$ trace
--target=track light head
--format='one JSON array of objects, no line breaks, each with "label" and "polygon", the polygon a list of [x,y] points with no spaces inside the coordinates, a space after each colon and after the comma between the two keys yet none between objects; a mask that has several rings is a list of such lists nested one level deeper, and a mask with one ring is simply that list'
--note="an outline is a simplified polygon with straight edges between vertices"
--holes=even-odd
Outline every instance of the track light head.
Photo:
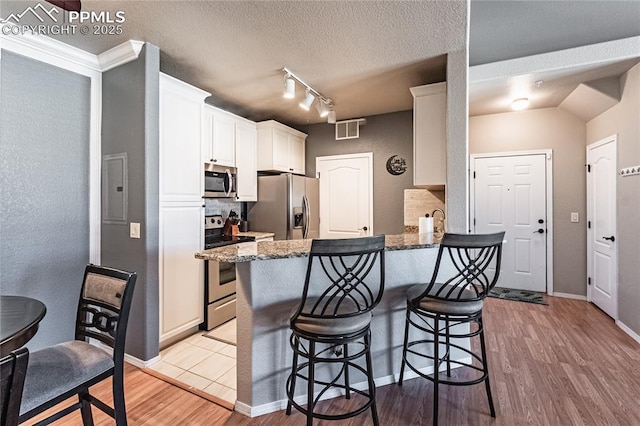
[{"label": "track light head", "polygon": [[314,95],[312,94],[310,90],[307,89],[306,96],[304,100],[299,104],[301,108],[308,111],[313,103],[315,99]]},{"label": "track light head", "polygon": [[289,99],[293,99],[295,96],[295,81],[291,75],[287,74],[285,77],[285,88],[284,92],[283,97]]},{"label": "track light head", "polygon": [[316,107],[320,117],[325,117],[328,115],[332,108],[332,103],[330,99],[325,99],[319,98]]},{"label": "track light head", "polygon": [[336,112],[333,110],[332,110],[328,112],[327,121],[329,124],[333,124],[336,123]]}]

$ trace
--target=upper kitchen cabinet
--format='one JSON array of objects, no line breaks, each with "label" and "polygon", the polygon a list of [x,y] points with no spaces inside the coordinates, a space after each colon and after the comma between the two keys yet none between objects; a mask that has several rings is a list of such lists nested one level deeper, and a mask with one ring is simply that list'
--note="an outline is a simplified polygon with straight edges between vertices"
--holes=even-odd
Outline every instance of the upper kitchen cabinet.
[{"label": "upper kitchen cabinet", "polygon": [[205,122],[204,131],[203,162],[210,162],[219,165],[231,167],[236,167],[235,130],[235,117],[227,112],[219,109],[210,105],[204,105],[204,118]]},{"label": "upper kitchen cabinet", "polygon": [[413,178],[415,186],[431,189],[443,190],[446,182],[446,110],[447,106],[446,89],[446,82],[414,87],[410,89],[414,99],[413,121],[414,139],[414,174]]},{"label": "upper kitchen cabinet", "polygon": [[160,133],[159,166],[159,196],[160,202],[201,202],[203,191],[203,167],[201,150],[202,144],[202,121],[204,105],[204,99],[211,94],[167,75],[161,73],[159,84],[160,93],[159,98],[160,105],[159,118]]},{"label": "upper kitchen cabinet", "polygon": [[257,201],[257,132],[256,123],[238,117],[235,122],[235,140],[236,162],[237,171],[236,178],[236,197],[237,201]]},{"label": "upper kitchen cabinet", "polygon": [[303,133],[272,120],[257,123],[258,143],[258,171],[271,171],[288,172],[305,175],[305,140],[307,135]]}]

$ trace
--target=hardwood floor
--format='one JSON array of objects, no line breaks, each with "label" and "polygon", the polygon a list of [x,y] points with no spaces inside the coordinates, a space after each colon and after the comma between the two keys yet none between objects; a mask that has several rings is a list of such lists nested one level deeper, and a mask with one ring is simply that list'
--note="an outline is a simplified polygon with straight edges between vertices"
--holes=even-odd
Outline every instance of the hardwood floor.
[{"label": "hardwood floor", "polygon": [[[486,299],[484,316],[489,354],[490,376],[497,413],[497,419],[490,418],[484,386],[456,387],[441,386],[440,391],[440,424],[445,425],[640,425],[640,345],[619,329],[609,317],[588,302],[548,297],[549,306],[493,299]],[[287,417],[283,411],[251,419],[229,411],[195,395],[166,383],[130,366],[126,370],[125,382],[129,425],[270,425],[286,426],[304,424],[304,417],[297,412]],[[432,384],[422,379],[407,380],[402,387],[391,385],[379,388],[377,394],[378,410],[382,426],[431,425]],[[318,425],[371,425],[370,413],[355,418],[340,422],[317,422]],[[109,382],[96,386],[95,394],[110,402]],[[344,403],[341,398],[322,402],[325,411],[338,410]],[[111,419],[94,409],[95,425],[114,425]],[[59,425],[81,425],[79,415],[75,413],[54,424]]]}]

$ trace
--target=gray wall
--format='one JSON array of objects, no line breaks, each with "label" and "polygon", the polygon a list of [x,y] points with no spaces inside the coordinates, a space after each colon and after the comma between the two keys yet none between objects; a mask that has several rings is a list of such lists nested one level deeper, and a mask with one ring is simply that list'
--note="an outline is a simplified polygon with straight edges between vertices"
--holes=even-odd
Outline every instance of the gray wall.
[{"label": "gray wall", "polygon": [[158,199],[159,169],[159,48],[146,43],[138,59],[103,73],[102,155],[127,152],[128,168],[128,222],[141,222],[141,239],[129,239],[129,224],[101,224],[102,238],[101,242],[102,264],[130,271],[136,271],[138,275],[128,327],[126,352],[142,360],[148,360],[158,355],[159,328],[158,299],[158,227],[159,203]]},{"label": "gray wall", "polygon": [[[535,110],[471,117],[469,121],[470,154],[545,149],[553,149],[553,210],[554,292],[566,293],[586,296],[586,180],[584,167],[586,156],[584,144],[586,132],[585,122],[560,108],[548,108]],[[570,223],[570,212],[580,213],[580,223]]]},{"label": "gray wall", "polygon": [[[616,244],[618,248],[618,320],[640,335],[640,259],[640,176],[617,177],[617,227]],[[635,65],[621,80],[622,99],[618,104],[587,123],[587,145],[611,135],[617,134],[618,169],[640,165],[640,65]]]},{"label": "gray wall", "polygon": [[[404,232],[403,206],[404,202],[404,189],[413,187],[413,110],[366,117],[366,124],[360,127],[360,138],[335,141],[335,125],[323,123],[301,127],[300,130],[308,134],[306,142],[306,176],[316,176],[316,157],[321,156],[369,152],[373,152],[374,234],[398,234]],[[406,159],[408,169],[401,175],[390,175],[386,169],[386,160],[393,155]]]},{"label": "gray wall", "polygon": [[2,50],[1,58],[0,153],[0,273],[0,293],[30,296],[40,300],[47,306],[47,312],[38,332],[27,346],[32,350],[73,338],[76,309],[85,266],[89,261],[89,160],[90,82],[89,78]]}]

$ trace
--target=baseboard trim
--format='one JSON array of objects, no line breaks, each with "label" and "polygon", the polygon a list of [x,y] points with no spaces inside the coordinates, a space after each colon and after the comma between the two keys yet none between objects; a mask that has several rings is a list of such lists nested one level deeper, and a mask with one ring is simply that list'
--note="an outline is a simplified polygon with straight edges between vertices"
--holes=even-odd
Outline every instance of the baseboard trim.
[{"label": "baseboard trim", "polygon": [[142,360],[138,358],[131,355],[124,353],[124,361],[136,367],[143,369],[151,366],[156,363],[161,360],[160,354],[149,360]]},{"label": "baseboard trim", "polygon": [[557,297],[571,299],[578,300],[587,301],[587,297],[586,296],[573,294],[567,293],[555,292],[551,295],[554,297]]},{"label": "baseboard trim", "polygon": [[633,339],[640,344],[640,335],[635,332],[625,324],[618,320],[617,321],[616,319],[615,324]]},{"label": "baseboard trim", "polygon": [[[285,409],[288,401],[284,399],[256,406],[252,406],[240,401],[236,401],[235,407],[235,411],[249,417],[256,417]],[[386,386],[397,382],[399,378],[399,373],[380,377],[375,379],[376,387]],[[325,393],[320,400],[324,400],[334,398],[344,394],[338,388]],[[408,369],[404,375],[404,381],[418,377],[418,374]],[[352,385],[359,390],[367,389],[368,383],[364,381]],[[422,374],[429,374],[433,373],[433,365],[419,369]],[[296,402],[302,404],[306,403],[306,395],[300,395],[295,398]],[[457,360],[464,363],[471,363],[472,359],[470,356]],[[443,371],[447,368],[443,364]]]}]

